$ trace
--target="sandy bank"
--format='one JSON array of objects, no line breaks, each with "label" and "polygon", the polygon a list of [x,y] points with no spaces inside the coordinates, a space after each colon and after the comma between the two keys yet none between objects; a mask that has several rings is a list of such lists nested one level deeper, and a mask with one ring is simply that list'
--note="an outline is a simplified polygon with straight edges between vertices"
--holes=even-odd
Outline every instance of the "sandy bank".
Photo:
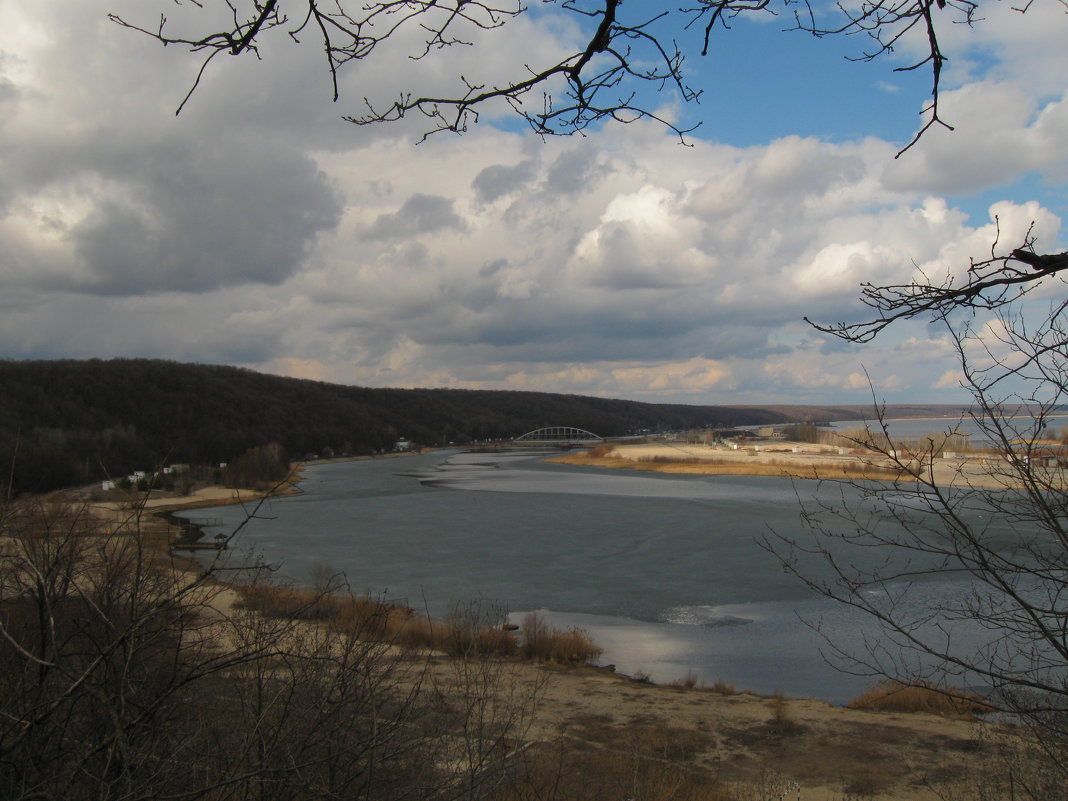
[{"label": "sandy bank", "polygon": [[[910,476],[895,469],[890,460],[875,453],[855,451],[843,453],[831,446],[777,441],[745,446],[735,450],[726,447],[676,443],[615,444],[607,454],[599,457],[588,452],[571,453],[548,460],[557,463],[640,470],[673,474],[774,476],[801,479],[911,480]],[[937,458],[927,474],[939,486],[948,486],[1005,489],[1015,486],[1008,475],[1004,475],[1005,463],[996,457]]]},{"label": "sandy bank", "polygon": [[[923,713],[875,713],[843,708],[812,700],[767,698],[745,693],[723,695],[706,689],[656,685],[635,681],[603,669],[519,664],[513,674],[519,685],[533,686],[548,675],[528,738],[548,743],[561,737],[566,745],[623,752],[655,752],[663,762],[680,759],[685,764],[709,770],[735,790],[738,799],[780,798],[756,791],[762,780],[774,776],[797,784],[797,789],[782,797],[807,801],[934,801],[939,797],[932,787],[974,773],[978,732],[975,722]],[[449,660],[435,657],[433,668],[438,685],[449,682]]]}]

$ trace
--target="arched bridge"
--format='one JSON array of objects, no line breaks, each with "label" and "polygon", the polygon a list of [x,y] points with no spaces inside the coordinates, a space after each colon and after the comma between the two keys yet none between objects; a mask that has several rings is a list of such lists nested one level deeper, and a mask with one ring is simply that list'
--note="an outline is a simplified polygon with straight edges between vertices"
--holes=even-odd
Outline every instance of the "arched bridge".
[{"label": "arched bridge", "polygon": [[529,432],[513,440],[514,443],[566,445],[575,444],[589,444],[602,442],[603,438],[588,431],[573,427],[557,426],[543,428]]}]

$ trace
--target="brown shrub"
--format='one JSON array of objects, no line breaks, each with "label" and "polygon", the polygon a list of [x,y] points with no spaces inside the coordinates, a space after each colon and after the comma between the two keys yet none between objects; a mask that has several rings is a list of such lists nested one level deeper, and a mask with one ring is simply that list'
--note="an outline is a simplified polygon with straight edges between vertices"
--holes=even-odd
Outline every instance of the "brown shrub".
[{"label": "brown shrub", "polygon": [[798,735],[806,731],[806,727],[791,716],[787,701],[779,690],[770,698],[770,706],[772,713],[772,718],[765,723],[773,733],[786,736]]},{"label": "brown shrub", "polygon": [[316,590],[282,585],[248,584],[237,587],[242,598],[235,605],[269,618],[323,622],[332,630],[352,634],[363,640],[389,643],[410,648],[428,648],[443,649],[446,639],[445,624],[436,624],[424,616],[418,615],[409,607],[387,603],[368,596]]},{"label": "brown shrub", "polygon": [[848,708],[872,711],[905,712],[924,712],[954,716],[971,716],[991,712],[992,708],[981,696],[954,688],[941,688],[931,682],[923,681],[908,683],[892,680],[877,683],[873,688],[847,704]]},{"label": "brown shrub", "polygon": [[499,627],[487,626],[471,629],[446,623],[438,623],[438,647],[454,656],[490,656],[507,657],[514,656],[518,650],[518,643],[513,635]]},{"label": "brown shrub", "polygon": [[678,678],[670,682],[670,686],[682,689],[692,690],[701,686],[700,682],[695,672],[691,670],[684,677]]},{"label": "brown shrub", "polygon": [[248,609],[266,617],[300,620],[326,620],[335,616],[338,610],[338,606],[334,598],[311,590],[282,585],[256,584],[247,584],[236,587],[242,597],[234,606]]},{"label": "brown shrub", "polygon": [[532,612],[525,616],[522,626],[523,642],[520,652],[527,659],[549,662],[590,662],[602,653],[603,649],[596,645],[585,631],[574,627],[566,630],[562,630],[550,625],[536,613]]}]

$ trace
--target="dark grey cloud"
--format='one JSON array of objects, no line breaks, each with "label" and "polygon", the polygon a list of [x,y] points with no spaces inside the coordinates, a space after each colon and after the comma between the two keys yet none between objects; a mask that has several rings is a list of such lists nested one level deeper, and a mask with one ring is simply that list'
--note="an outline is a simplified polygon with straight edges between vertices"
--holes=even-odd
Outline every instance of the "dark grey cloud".
[{"label": "dark grey cloud", "polygon": [[[6,310],[0,317],[0,356],[22,358],[85,358],[104,355],[131,357],[145,356],[216,363],[262,363],[268,361],[282,345],[285,332],[269,317],[254,320],[230,318],[230,311],[247,293],[244,288],[201,297],[193,304],[184,304],[172,296],[104,297],[72,292],[51,292],[23,298],[23,307]],[[39,319],[47,320],[47,325],[35,325]]]},{"label": "dark grey cloud", "polygon": [[20,93],[15,83],[6,77],[0,76],[0,108],[19,99]]},{"label": "dark grey cloud", "polygon": [[476,176],[472,183],[478,200],[483,203],[489,203],[501,197],[521,189],[532,181],[536,173],[536,165],[533,160],[527,159],[513,166],[499,165],[492,165],[481,170]]},{"label": "dark grey cloud", "polygon": [[203,292],[247,282],[278,284],[299,271],[304,256],[318,234],[335,226],[342,210],[340,200],[311,160],[268,144],[253,149],[238,141],[208,143],[198,149],[165,140],[131,154],[117,166],[104,154],[83,153],[83,169],[94,163],[100,164],[98,176],[108,189],[87,215],[69,231],[69,238],[88,275],[73,286],[95,294],[134,295],[163,290]]},{"label": "dark grey cloud", "polygon": [[490,278],[495,275],[501,270],[507,267],[509,263],[507,259],[503,258],[499,258],[486,263],[479,269],[479,278]]},{"label": "dark grey cloud", "polygon": [[369,226],[364,235],[371,240],[395,239],[413,237],[449,228],[461,230],[465,230],[465,224],[454,209],[454,200],[440,196],[417,193],[409,197],[397,212],[389,214],[382,214]]},{"label": "dark grey cloud", "polygon": [[607,172],[606,168],[598,164],[595,148],[577,148],[564,153],[556,159],[549,169],[547,176],[547,190],[553,193],[572,194],[589,190]]},{"label": "dark grey cloud", "polygon": [[583,319],[556,317],[550,321],[561,325],[556,330],[546,327],[546,309],[524,309],[516,307],[508,317],[495,315],[476,331],[465,331],[463,336],[452,330],[425,331],[424,341],[438,345],[472,347],[471,361],[526,363],[544,363],[670,361],[697,356],[709,359],[760,359],[771,354],[789,352],[785,347],[768,345],[768,329],[738,323],[730,331],[691,322],[676,324],[661,314],[651,313],[614,314],[609,310],[588,315]]}]

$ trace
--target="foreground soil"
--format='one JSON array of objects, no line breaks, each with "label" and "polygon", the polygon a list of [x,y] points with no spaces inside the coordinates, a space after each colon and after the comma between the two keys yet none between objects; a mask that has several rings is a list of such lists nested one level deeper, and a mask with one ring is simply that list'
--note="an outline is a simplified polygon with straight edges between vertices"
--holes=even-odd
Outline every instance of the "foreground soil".
[{"label": "foreground soil", "polygon": [[[695,768],[703,768],[735,792],[737,798],[763,798],[757,789],[774,780],[782,787],[795,786],[786,798],[808,801],[843,801],[850,799],[929,801],[973,772],[981,742],[977,722],[921,713],[876,713],[843,708],[812,700],[757,697],[746,693],[726,695],[706,689],[652,685],[615,674],[608,669],[520,664],[515,669],[516,680],[532,685],[549,676],[540,693],[537,715],[529,737],[544,742],[562,737],[571,746],[632,752],[639,749],[666,761],[682,761]],[[448,659],[441,657],[436,668],[448,674]]]}]

